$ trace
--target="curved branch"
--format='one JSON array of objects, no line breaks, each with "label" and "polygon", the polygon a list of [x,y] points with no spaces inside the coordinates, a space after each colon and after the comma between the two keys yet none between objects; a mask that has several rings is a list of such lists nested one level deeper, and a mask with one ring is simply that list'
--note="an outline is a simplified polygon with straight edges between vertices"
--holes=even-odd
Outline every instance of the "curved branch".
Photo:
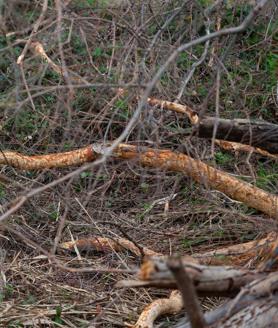
[{"label": "curved branch", "polygon": [[[200,161],[181,153],[173,152],[169,150],[161,150],[124,144],[119,144],[112,153],[113,157],[119,160],[136,160],[140,165],[168,170],[175,172],[180,172],[190,177],[197,182],[203,184],[208,187],[221,191],[231,198],[244,203],[247,205],[267,214],[271,217],[278,218],[278,197],[239,179],[233,177],[227,173],[223,172]],[[17,152],[5,151],[0,154],[0,163],[27,170],[71,166],[93,161],[107,153],[107,149],[112,149],[101,144],[94,144],[74,151],[63,153],[47,155],[31,156],[23,155]]]},{"label": "curved branch", "polygon": [[168,298],[157,299],[147,306],[143,310],[136,323],[132,328],[153,328],[155,320],[160,316],[164,314],[174,314],[180,312],[183,306],[183,303],[181,295],[179,291],[176,290],[171,292],[170,297]]}]

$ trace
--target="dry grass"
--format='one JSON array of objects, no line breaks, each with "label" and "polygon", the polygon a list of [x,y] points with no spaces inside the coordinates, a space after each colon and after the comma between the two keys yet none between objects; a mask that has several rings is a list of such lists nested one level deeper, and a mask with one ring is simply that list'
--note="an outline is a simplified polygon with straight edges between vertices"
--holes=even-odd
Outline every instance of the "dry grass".
[{"label": "dry grass", "polygon": [[[59,243],[89,236],[127,237],[155,251],[165,254],[190,254],[261,237],[267,232],[277,228],[276,224],[267,218],[218,192],[207,190],[181,175],[140,168],[133,163],[117,163],[112,160],[102,166],[85,171],[79,176],[60,184],[33,197],[2,225],[0,232],[0,327],[114,327],[134,323],[143,307],[154,299],[167,294],[159,290],[118,290],[114,286],[118,280],[128,277],[130,273],[108,271],[114,269],[131,271],[142,260],[128,252],[106,254],[94,252],[69,253],[59,248]],[[30,34],[30,28],[41,12],[41,1],[14,1],[0,5],[3,17],[0,56],[0,85],[1,149],[9,149],[32,154],[64,151],[102,140],[113,140],[119,136],[136,108],[136,97],[173,50],[182,43],[204,33],[202,4],[188,5],[181,15],[177,15],[160,36],[142,66],[141,61],[159,28],[184,1],[173,1],[152,9],[143,1],[138,1],[131,7],[113,9],[101,8],[88,1],[70,1],[63,13],[60,37],[57,31],[57,11],[50,1],[44,20],[33,39],[42,43],[48,55],[56,64],[64,65],[59,48],[59,36],[63,46],[63,57],[70,80],[65,81],[32,51],[28,51],[24,60],[23,69],[33,104],[28,96],[22,73],[15,64]],[[257,18],[254,26],[239,38],[225,37],[217,42],[213,41],[204,63],[197,68],[180,102],[214,114],[217,60],[211,56],[211,47],[226,66],[221,75],[220,113],[222,117],[249,117],[277,122],[277,107],[274,90],[276,84],[274,61],[277,55],[277,13],[273,11]],[[182,117],[146,106],[138,123],[128,136],[129,142],[183,151],[259,185],[266,190],[277,193],[277,163],[254,154],[250,160],[246,154],[230,154],[217,148],[212,155],[210,142],[192,137],[186,120]],[[42,186],[68,173],[75,168],[27,172],[16,171],[8,166],[1,166],[0,171],[0,210],[3,214],[18,196],[33,188]],[[152,95],[172,102],[178,95],[184,75],[202,53],[203,45],[181,55],[162,77]],[[220,14],[223,26],[237,25],[250,8],[246,5],[238,9],[224,8],[212,16],[213,21]],[[50,262],[45,252],[54,255],[61,265],[77,268],[93,268],[95,272],[70,272]],[[119,85],[128,88],[128,95],[122,98],[115,97]],[[71,87],[77,77],[90,85],[85,87]],[[220,300],[204,300],[204,309],[216,306]],[[226,56],[222,50],[232,46]],[[106,273],[97,272],[98,268],[107,269]],[[163,199],[169,196],[173,198],[167,203]],[[165,328],[169,319],[163,318]],[[6,38],[2,35],[15,32]]]}]

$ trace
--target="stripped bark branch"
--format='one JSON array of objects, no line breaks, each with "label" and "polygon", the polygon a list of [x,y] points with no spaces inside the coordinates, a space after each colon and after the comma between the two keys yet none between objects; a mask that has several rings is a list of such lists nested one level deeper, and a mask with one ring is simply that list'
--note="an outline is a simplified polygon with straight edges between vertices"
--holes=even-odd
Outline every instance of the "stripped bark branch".
[{"label": "stripped bark branch", "polygon": [[133,328],[153,328],[155,320],[160,316],[166,314],[174,314],[179,312],[182,310],[183,304],[181,295],[179,291],[176,290],[171,292],[170,297],[168,298],[157,299],[147,306],[146,306],[142,312]]},{"label": "stripped bark branch", "polygon": [[[75,246],[80,250],[104,252],[105,253],[113,251],[119,251],[128,250],[133,253],[137,256],[141,256],[141,252],[139,248],[132,242],[124,238],[120,238],[114,239],[116,238],[102,237],[92,237],[88,238],[84,238],[73,242],[71,241],[60,244],[61,248],[71,251],[73,251]],[[146,247],[142,247],[142,250],[145,256],[157,256],[161,255],[161,254],[151,250]]]},{"label": "stripped bark branch", "polygon": [[236,142],[234,142],[223,140],[215,140],[215,143],[220,147],[225,150],[236,152],[256,153],[262,155],[262,156],[267,157],[278,160],[278,154],[273,154],[267,151],[260,148]]},{"label": "stripped bark branch", "polygon": [[270,259],[270,256],[278,243],[278,234],[275,232],[270,232],[266,237],[259,240],[255,240],[245,243],[237,244],[223,248],[218,249],[199,254],[194,254],[194,258],[198,260],[201,264],[210,265],[233,265],[243,267],[248,261],[250,267],[250,262],[252,262],[252,267],[256,267],[259,268],[266,262]]},{"label": "stripped bark branch", "polygon": [[148,98],[147,101],[150,106],[157,106],[163,109],[165,108],[165,109],[173,111],[177,113],[186,114],[192,125],[199,123],[199,117],[196,111],[195,111],[188,106],[175,103],[176,102],[171,102],[157,99],[152,97],[153,98]]},{"label": "stripped bark branch", "polygon": [[[204,184],[208,187],[221,191],[231,198],[244,203],[247,205],[265,213],[271,217],[278,218],[278,197],[267,192],[248,183],[233,177],[226,173],[216,169],[198,160],[196,160],[184,154],[173,152],[169,150],[161,150],[124,144],[120,144],[115,149],[112,154],[114,158],[122,160],[136,160],[140,165],[158,168],[176,172],[181,172],[199,183]],[[76,165],[95,160],[102,155],[106,154],[107,147],[100,144],[95,144],[70,152],[47,155],[27,156],[16,152],[6,151],[0,153],[0,163],[27,170],[69,166]]]}]

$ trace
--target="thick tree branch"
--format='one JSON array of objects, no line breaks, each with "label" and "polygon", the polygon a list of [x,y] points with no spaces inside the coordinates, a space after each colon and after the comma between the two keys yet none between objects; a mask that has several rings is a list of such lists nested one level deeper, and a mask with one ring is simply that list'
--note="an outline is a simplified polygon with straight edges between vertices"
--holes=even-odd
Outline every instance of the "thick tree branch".
[{"label": "thick tree branch", "polygon": [[[196,160],[184,154],[173,152],[169,150],[161,150],[135,146],[124,144],[120,144],[113,152],[113,157],[120,160],[136,160],[140,165],[158,168],[176,172],[181,172],[190,177],[197,182],[203,184],[208,187],[221,191],[231,198],[244,203],[247,205],[265,213],[271,217],[278,218],[278,197],[249,184],[241,180],[237,179],[198,160]],[[22,169],[28,170],[32,170],[57,167],[64,167],[81,164],[93,161],[105,154],[106,154],[107,147],[101,144],[95,144],[70,152],[47,155],[28,156],[15,152],[7,151],[0,153],[0,164],[8,165]]]}]

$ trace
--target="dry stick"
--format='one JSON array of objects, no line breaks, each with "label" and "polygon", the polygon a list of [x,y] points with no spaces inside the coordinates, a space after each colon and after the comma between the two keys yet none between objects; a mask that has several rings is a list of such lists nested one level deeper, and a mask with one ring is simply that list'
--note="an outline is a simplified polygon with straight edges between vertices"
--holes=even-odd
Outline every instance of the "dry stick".
[{"label": "dry stick", "polygon": [[[278,197],[248,183],[231,176],[227,173],[214,168],[200,161],[181,153],[173,152],[169,150],[161,150],[124,144],[119,144],[113,152],[113,157],[122,160],[136,160],[139,164],[144,166],[158,168],[176,172],[181,172],[190,177],[197,182],[222,192],[232,199],[245,203],[246,205],[256,209],[274,218],[278,218]],[[4,164],[26,170],[33,170],[58,167],[67,167],[73,165],[79,165],[86,162],[90,162],[95,160],[102,155],[104,155],[109,148],[101,144],[94,144],[74,151],[47,155],[27,156],[16,152],[6,151],[0,153],[0,164]]]},{"label": "dry stick", "polygon": [[188,315],[193,328],[203,328],[207,325],[204,318],[199,304],[197,294],[193,285],[192,281],[190,277],[184,269],[180,259],[170,258],[168,261],[168,266],[175,278],[180,291],[181,291],[184,306],[186,311]]}]

